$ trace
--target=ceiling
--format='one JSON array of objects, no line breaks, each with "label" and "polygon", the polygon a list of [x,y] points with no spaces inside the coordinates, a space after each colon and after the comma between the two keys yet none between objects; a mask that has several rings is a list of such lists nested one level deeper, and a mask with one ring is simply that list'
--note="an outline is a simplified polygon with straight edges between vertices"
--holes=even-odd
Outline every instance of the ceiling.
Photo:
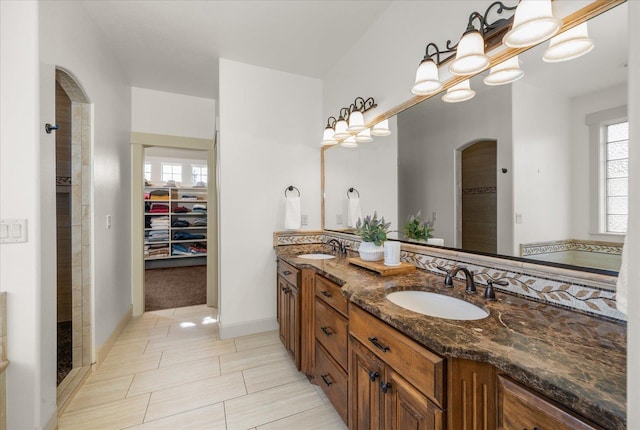
[{"label": "ceiling", "polygon": [[223,58],[305,76],[323,78],[389,5],[391,0],[314,1],[296,0],[199,0],[84,0],[82,4],[115,53],[132,86],[215,99],[218,99],[218,59]]}]

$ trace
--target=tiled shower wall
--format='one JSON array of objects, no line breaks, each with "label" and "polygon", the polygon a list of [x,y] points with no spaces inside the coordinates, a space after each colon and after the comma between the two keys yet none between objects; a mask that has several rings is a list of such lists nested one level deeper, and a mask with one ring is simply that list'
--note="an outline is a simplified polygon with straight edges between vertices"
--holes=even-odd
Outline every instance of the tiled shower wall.
[{"label": "tiled shower wall", "polygon": [[[419,268],[444,275],[436,266],[450,267],[457,265],[464,265],[474,272],[476,283],[485,284],[490,278],[509,282],[505,288],[494,285],[494,289],[505,291],[538,301],[614,320],[626,321],[626,315],[616,309],[616,277],[612,276],[540,265],[495,257],[476,255],[453,250],[402,243],[401,260],[414,264]],[[334,232],[312,231],[314,232],[274,232],[274,246],[301,244],[322,244],[334,237],[346,243],[355,251],[359,247],[360,241],[356,236]]]}]

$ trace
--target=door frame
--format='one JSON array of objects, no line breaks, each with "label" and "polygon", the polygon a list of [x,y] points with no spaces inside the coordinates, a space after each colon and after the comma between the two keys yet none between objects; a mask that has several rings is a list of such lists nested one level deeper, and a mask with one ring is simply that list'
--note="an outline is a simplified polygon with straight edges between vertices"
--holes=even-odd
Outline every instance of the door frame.
[{"label": "door frame", "polygon": [[144,312],[145,307],[144,300],[144,223],[142,222],[144,215],[144,149],[148,147],[158,147],[207,151],[208,182],[207,187],[207,230],[208,246],[206,259],[207,263],[207,306],[218,308],[218,245],[216,146],[216,140],[165,135],[149,133],[131,132],[132,179],[131,202],[132,211],[131,226],[132,276],[132,309],[133,317],[141,316]]}]

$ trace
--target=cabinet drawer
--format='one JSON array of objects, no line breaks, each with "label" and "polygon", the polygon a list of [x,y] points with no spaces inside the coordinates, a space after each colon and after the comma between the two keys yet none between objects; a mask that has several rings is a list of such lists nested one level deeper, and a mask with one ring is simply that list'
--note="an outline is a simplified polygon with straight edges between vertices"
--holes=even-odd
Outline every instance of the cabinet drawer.
[{"label": "cabinet drawer", "polygon": [[298,269],[297,269],[283,261],[278,261],[278,275],[284,278],[291,284],[298,287]]},{"label": "cabinet drawer", "polygon": [[351,306],[349,314],[349,329],[352,335],[381,359],[411,383],[438,406],[443,407],[444,403],[444,360],[408,337],[356,306]]},{"label": "cabinet drawer", "polygon": [[506,430],[516,429],[563,430],[592,430],[601,428],[589,424],[535,393],[503,376],[498,376],[498,428]]},{"label": "cabinet drawer", "polygon": [[343,369],[347,369],[348,361],[348,346],[347,342],[348,336],[348,321],[341,315],[322,300],[315,298],[315,315],[316,319],[315,330],[315,338],[320,342]]},{"label": "cabinet drawer", "polygon": [[346,297],[342,295],[340,286],[319,275],[315,275],[315,292],[316,296],[323,300],[339,312],[345,316],[347,316],[347,302]]},{"label": "cabinet drawer", "polygon": [[348,416],[348,402],[347,379],[347,375],[330,357],[324,348],[316,341],[315,355],[316,359],[315,372],[315,379],[329,399],[338,413],[346,424]]}]

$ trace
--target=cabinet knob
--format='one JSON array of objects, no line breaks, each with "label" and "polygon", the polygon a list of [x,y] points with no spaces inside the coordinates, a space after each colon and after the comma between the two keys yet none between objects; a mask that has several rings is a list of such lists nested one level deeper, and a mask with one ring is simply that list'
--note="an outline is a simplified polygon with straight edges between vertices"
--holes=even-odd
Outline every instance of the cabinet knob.
[{"label": "cabinet knob", "polygon": [[334,334],[334,333],[330,331],[328,327],[324,326],[325,327],[321,327],[321,329],[326,336],[330,336]]},{"label": "cabinet knob", "polygon": [[381,382],[380,386],[382,391],[382,392],[386,394],[391,387],[392,387],[390,383]]},{"label": "cabinet knob", "polygon": [[328,386],[332,385],[334,383],[330,381],[329,382],[328,377],[329,375],[327,374],[322,374],[321,377],[324,383]]},{"label": "cabinet knob", "polygon": [[375,382],[376,378],[380,376],[378,372],[370,371],[369,372],[369,378],[371,382]]},{"label": "cabinet knob", "polygon": [[390,347],[380,344],[377,337],[369,337],[368,339],[370,342],[384,353],[390,351]]}]

